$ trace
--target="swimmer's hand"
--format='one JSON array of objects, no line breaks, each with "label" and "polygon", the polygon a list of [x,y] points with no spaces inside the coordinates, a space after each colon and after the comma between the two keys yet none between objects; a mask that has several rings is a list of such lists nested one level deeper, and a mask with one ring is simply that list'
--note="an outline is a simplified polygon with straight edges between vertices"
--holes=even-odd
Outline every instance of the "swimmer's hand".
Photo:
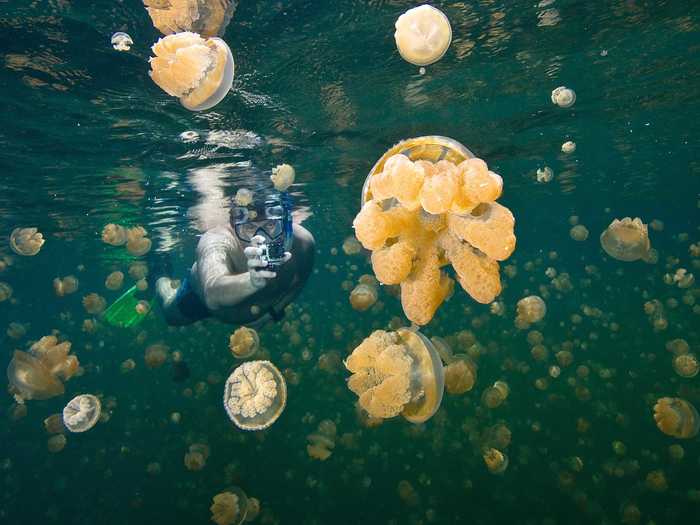
[{"label": "swimmer's hand", "polygon": [[[277,273],[266,269],[266,264],[262,261],[261,257],[263,250],[261,246],[265,243],[265,239],[261,236],[256,236],[251,239],[251,246],[245,248],[244,253],[247,258],[247,263],[249,271],[251,282],[255,288],[262,288],[266,286],[268,280],[276,278]],[[290,260],[292,256],[290,252],[285,252],[284,264]]]}]

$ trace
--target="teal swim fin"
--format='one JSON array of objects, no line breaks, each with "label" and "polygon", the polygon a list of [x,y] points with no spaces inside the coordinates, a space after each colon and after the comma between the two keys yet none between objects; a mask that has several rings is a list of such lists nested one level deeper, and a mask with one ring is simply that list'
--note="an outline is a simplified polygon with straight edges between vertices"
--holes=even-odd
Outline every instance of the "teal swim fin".
[{"label": "teal swim fin", "polygon": [[[119,297],[104,313],[104,318],[108,324],[118,327],[128,327],[137,325],[145,318],[148,312],[141,314],[136,311],[136,306],[142,299],[137,296],[138,290],[133,286]],[[150,298],[148,311],[150,311],[154,303],[154,298]]]}]

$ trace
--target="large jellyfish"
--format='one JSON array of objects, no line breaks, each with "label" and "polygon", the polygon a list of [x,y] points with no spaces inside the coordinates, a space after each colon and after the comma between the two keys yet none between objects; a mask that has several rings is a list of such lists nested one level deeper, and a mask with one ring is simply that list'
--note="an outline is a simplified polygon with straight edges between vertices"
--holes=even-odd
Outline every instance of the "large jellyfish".
[{"label": "large jellyfish", "polygon": [[247,495],[239,487],[228,487],[225,491],[214,496],[212,505],[209,507],[212,514],[211,520],[218,525],[239,525],[245,520],[248,507]]},{"label": "large jellyfish", "polygon": [[190,31],[206,37],[223,35],[235,11],[239,0],[142,0],[155,28],[165,35],[186,31]]},{"label": "large jellyfish", "polygon": [[463,289],[477,301],[484,304],[492,303],[501,290],[498,261],[506,259],[515,249],[514,218],[510,211],[495,201],[502,192],[502,178],[489,170],[485,162],[475,158],[463,145],[444,137],[430,136],[410,139],[394,146],[381,157],[368,176],[363,189],[361,210],[354,220],[355,235],[365,248],[372,251],[371,261],[376,278],[384,284],[400,284],[403,310],[409,320],[420,325],[428,324],[441,304],[452,293],[453,281],[440,267],[451,264]]},{"label": "large jellyfish", "polygon": [[229,347],[234,357],[238,359],[244,359],[253,356],[258,350],[260,346],[259,336],[254,329],[246,327],[240,327],[229,337]]},{"label": "large jellyfish", "polygon": [[16,228],[11,232],[10,239],[10,248],[17,254],[23,256],[34,256],[39,252],[45,241],[41,233],[35,228]]},{"label": "large jellyfish", "polygon": [[618,260],[628,262],[635,261],[640,259],[645,260],[649,259],[651,247],[649,238],[647,225],[638,218],[633,219],[626,217],[621,220],[614,219],[608,227],[603,232],[600,237],[601,246],[608,255]]},{"label": "large jellyfish", "polygon": [[196,33],[186,32],[171,35],[161,39],[151,47],[155,56],[150,59],[151,71],[150,75],[154,82],[170,95],[178,98],[183,106],[192,111],[200,111],[212,108],[224,98],[232,86],[234,74],[234,60],[228,45],[220,38],[209,38],[205,40]]},{"label": "large jellyfish", "polygon": [[700,429],[700,417],[694,406],[689,402],[680,398],[673,398],[665,397],[659,399],[654,407],[654,418],[658,427],[663,433],[677,438],[686,439],[695,437]]},{"label": "large jellyfish", "polygon": [[96,396],[89,394],[83,394],[75,397],[63,408],[63,423],[68,430],[75,433],[84,432],[92,428],[97,422],[100,416],[101,410],[101,402]]},{"label": "large jellyfish", "polygon": [[287,390],[284,378],[278,369],[269,361],[249,361],[236,368],[226,381],[223,400],[226,411],[230,419],[240,428],[244,430],[259,430],[267,428],[274,423],[284,410],[286,404]]},{"label": "large jellyfish", "polygon": [[10,391],[19,402],[32,399],[48,399],[64,393],[63,381],[70,379],[78,371],[79,363],[77,357],[69,354],[72,343],[65,341],[59,344],[55,336],[45,336],[31,346],[29,352],[15,351],[7,369],[7,374],[10,385]]},{"label": "large jellyfish", "polygon": [[441,403],[444,387],[444,371],[438,352],[430,341],[417,331],[403,328],[395,332],[375,331],[356,348],[345,362],[346,368],[353,374],[348,381],[348,388],[359,396],[359,404],[370,416],[378,418],[389,418],[401,415],[411,423],[422,423],[434,415]]},{"label": "large jellyfish", "polygon": [[436,62],[443,57],[450,45],[452,37],[450,22],[444,13],[438,9],[429,5],[422,5],[405,11],[396,21],[395,26],[396,30],[394,34],[397,48],[403,59],[412,64],[420,66],[425,66]]}]

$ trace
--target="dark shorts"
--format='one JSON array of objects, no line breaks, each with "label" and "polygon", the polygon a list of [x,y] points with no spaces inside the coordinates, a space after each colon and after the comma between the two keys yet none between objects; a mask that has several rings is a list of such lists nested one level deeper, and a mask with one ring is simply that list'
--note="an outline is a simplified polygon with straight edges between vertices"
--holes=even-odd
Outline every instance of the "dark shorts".
[{"label": "dark shorts", "polygon": [[176,296],[174,300],[175,304],[182,315],[194,321],[206,318],[212,315],[206,306],[194,291],[191,286],[189,277],[185,277],[177,291]]}]

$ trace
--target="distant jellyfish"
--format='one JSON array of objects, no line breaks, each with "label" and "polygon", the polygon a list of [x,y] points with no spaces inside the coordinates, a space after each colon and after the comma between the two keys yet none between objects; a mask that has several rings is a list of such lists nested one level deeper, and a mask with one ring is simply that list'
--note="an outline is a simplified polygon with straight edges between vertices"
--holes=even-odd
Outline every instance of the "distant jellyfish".
[{"label": "distant jellyfish", "polygon": [[254,198],[254,195],[252,191],[246,188],[239,188],[234,198],[234,202],[237,206],[246,207],[252,203]]},{"label": "distant jellyfish", "polygon": [[20,339],[26,335],[27,330],[27,326],[23,324],[16,322],[11,322],[8,326],[6,333],[8,337],[15,340]]},{"label": "distant jellyfish", "polygon": [[133,40],[127,33],[123,32],[115,32],[111,38],[111,43],[114,49],[118,51],[129,51],[133,44]]},{"label": "distant jellyfish", "polygon": [[273,168],[270,178],[274,186],[277,191],[284,192],[294,183],[295,177],[295,170],[290,164],[283,164]]},{"label": "distant jellyfish", "polygon": [[700,417],[694,406],[689,402],[680,398],[671,398],[665,397],[659,399],[654,407],[654,418],[659,429],[664,433],[671,436],[682,439],[687,439],[695,437],[700,429]]},{"label": "distant jellyfish", "polygon": [[7,283],[0,281],[0,302],[4,302],[12,297],[13,291],[12,287]]},{"label": "distant jellyfish", "polygon": [[150,251],[152,244],[151,240],[146,236],[147,234],[146,230],[140,226],[135,226],[137,227],[129,228],[126,232],[127,239],[126,244],[127,251],[134,256],[140,256],[144,255]]},{"label": "distant jellyfish", "polygon": [[260,502],[257,498],[251,497],[248,498],[247,509],[245,518],[245,522],[252,522],[257,518],[260,513]]},{"label": "distant jellyfish", "polygon": [[74,275],[70,275],[63,278],[55,278],[53,281],[53,286],[55,294],[59,297],[71,294],[77,291],[79,287],[79,281]]},{"label": "distant jellyfish", "polygon": [[149,272],[148,267],[144,262],[140,261],[136,261],[129,265],[128,272],[130,277],[136,281],[138,281],[146,278]]},{"label": "distant jellyfish", "polygon": [[500,451],[494,448],[488,448],[483,451],[482,457],[490,473],[495,474],[502,474],[507,468],[509,463],[507,455]]},{"label": "distant jellyfish", "polygon": [[145,349],[144,360],[147,367],[153,369],[160,368],[164,364],[168,357],[169,351],[169,347],[160,343],[150,345]]},{"label": "distant jellyfish", "polygon": [[496,381],[494,384],[483,391],[481,399],[483,405],[490,409],[494,409],[500,406],[508,397],[510,389],[506,383],[502,381]]},{"label": "distant jellyfish", "polygon": [[561,151],[566,154],[568,154],[572,153],[576,150],[576,146],[575,142],[571,141],[568,141],[563,143],[561,147]]},{"label": "distant jellyfish", "polygon": [[120,271],[114,271],[108,275],[105,281],[105,287],[110,290],[114,291],[118,290],[122,287],[124,279],[124,274]]},{"label": "distant jellyfish", "polygon": [[612,222],[603,232],[600,237],[601,246],[608,255],[618,260],[628,262],[635,261],[640,259],[645,260],[649,257],[651,247],[649,238],[647,225],[638,218],[633,219],[626,217],[621,220],[615,219]]},{"label": "distant jellyfish", "polygon": [[307,450],[308,455],[312,458],[324,461],[330,457],[335,446],[335,440],[337,432],[336,426],[334,422],[330,420],[324,420],[319,423],[318,429],[313,433],[307,436],[308,443]]},{"label": "distant jellyfish", "polygon": [[554,175],[553,171],[550,167],[546,166],[538,169],[536,173],[536,178],[537,182],[543,183],[547,183],[552,180]]},{"label": "distant jellyfish", "polygon": [[476,367],[472,360],[464,355],[458,355],[445,367],[445,387],[448,393],[453,394],[462,394],[471,390],[474,386],[476,382]]},{"label": "distant jellyfish", "polygon": [[376,287],[374,286],[362,283],[356,286],[350,294],[349,298],[352,308],[358,311],[365,311],[375,304],[378,296]]},{"label": "distant jellyfish", "polygon": [[354,236],[350,236],[345,239],[342,245],[342,249],[345,254],[351,256],[349,255],[354,255],[359,254],[362,250],[362,246],[359,242]]},{"label": "distant jellyfish", "polygon": [[668,488],[668,482],[664,472],[659,469],[652,471],[648,473],[645,480],[645,484],[648,489],[654,492],[659,492],[657,493],[665,492]]},{"label": "distant jellyfish", "polygon": [[570,229],[569,235],[573,240],[581,242],[586,240],[589,236],[589,232],[587,228],[583,225],[577,224]]},{"label": "distant jellyfish", "polygon": [[213,504],[209,507],[212,514],[211,520],[218,525],[239,525],[245,520],[248,507],[247,497],[243,491],[237,487],[231,487],[213,497]]},{"label": "distant jellyfish", "polygon": [[546,316],[546,304],[542,298],[535,295],[531,295],[519,300],[516,306],[517,312],[515,323],[518,328],[528,328],[530,324],[541,321]]},{"label": "distant jellyfish", "polygon": [[282,413],[286,404],[287,390],[284,378],[278,369],[270,361],[249,361],[236,368],[226,381],[223,400],[226,411],[230,419],[240,428],[244,430],[262,430],[273,424]]},{"label": "distant jellyfish", "polygon": [[34,256],[39,252],[45,241],[41,233],[36,228],[32,227],[30,228],[16,228],[11,232],[10,239],[10,247],[14,253],[23,256]]},{"label": "distant jellyfish", "polygon": [[229,339],[229,347],[234,357],[238,359],[245,359],[254,355],[260,347],[260,343],[258,334],[254,329],[243,326],[236,329]]},{"label": "distant jellyfish", "polygon": [[700,364],[695,354],[689,353],[677,355],[673,358],[673,368],[679,376],[686,378],[692,378],[696,376],[700,369]]},{"label": "distant jellyfish", "polygon": [[141,300],[136,304],[134,308],[137,314],[141,315],[141,316],[145,315],[149,313],[151,307],[149,302],[145,300]]},{"label": "distant jellyfish", "polygon": [[155,56],[150,59],[151,70],[150,75],[154,82],[170,95],[177,97],[185,108],[195,112],[212,108],[222,100],[231,88],[234,75],[234,60],[228,45],[219,38],[204,39],[197,34],[189,32],[182,32],[162,38],[151,47]]},{"label": "distant jellyfish", "polygon": [[110,224],[105,225],[102,231],[101,237],[104,242],[113,246],[120,246],[125,244],[127,240],[127,233],[125,228],[119,225],[110,223]]},{"label": "distant jellyfish", "polygon": [[61,451],[65,448],[67,441],[65,434],[57,434],[50,437],[47,441],[47,447],[50,453],[57,453]]},{"label": "distant jellyfish", "polygon": [[77,433],[84,432],[91,429],[97,422],[101,413],[101,402],[96,396],[89,394],[82,394],[73,398],[63,409],[63,422],[66,428],[71,432]]},{"label": "distant jellyfish", "polygon": [[56,434],[63,433],[65,429],[62,418],[62,414],[58,413],[51,415],[44,419],[44,425],[45,429],[48,434]]},{"label": "distant jellyfish", "polygon": [[422,5],[405,11],[396,21],[395,26],[396,30],[394,34],[397,48],[403,59],[412,64],[419,66],[426,66],[436,62],[443,57],[450,45],[452,38],[452,33],[450,23],[446,15],[438,9],[429,5]]},{"label": "distant jellyfish", "polygon": [[563,108],[568,108],[574,105],[576,98],[576,93],[572,89],[562,86],[560,86],[553,90],[551,94],[551,99],[553,104]]},{"label": "distant jellyfish", "polygon": [[106,299],[95,293],[91,293],[85,296],[84,295],[82,302],[85,309],[88,314],[96,315],[100,314],[105,310],[106,306]]},{"label": "distant jellyfish", "polygon": [[210,452],[209,447],[203,443],[193,443],[189,448],[184,458],[184,463],[187,469],[191,471],[198,471],[204,468]]}]

